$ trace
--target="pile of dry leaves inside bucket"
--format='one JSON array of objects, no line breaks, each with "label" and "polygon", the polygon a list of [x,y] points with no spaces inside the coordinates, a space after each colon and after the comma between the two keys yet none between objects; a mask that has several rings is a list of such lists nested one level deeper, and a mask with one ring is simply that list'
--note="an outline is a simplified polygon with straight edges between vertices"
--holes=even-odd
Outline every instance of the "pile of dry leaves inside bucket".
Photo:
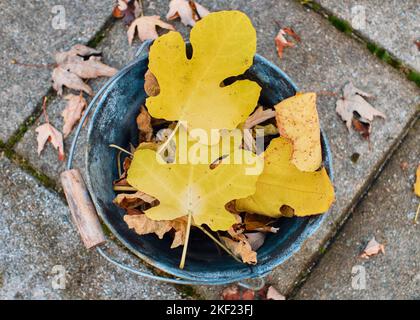
[{"label": "pile of dry leaves inside bucket", "polygon": [[242,74],[251,67],[256,50],[256,32],[248,17],[239,11],[222,11],[208,14],[192,28],[190,36],[193,57],[187,57],[184,40],[178,32],[170,32],[156,39],[150,49],[148,70],[145,76],[145,90],[148,97],[137,118],[139,133],[139,145],[128,151],[114,146],[129,155],[119,167],[120,177],[114,184],[114,190],[120,192],[114,200],[115,204],[126,210],[125,223],[139,235],[154,233],[161,239],[168,232],[173,234],[172,248],[183,246],[180,268],[184,267],[191,228],[198,228],[235,259],[250,264],[257,264],[257,249],[263,245],[266,235],[279,231],[273,225],[280,217],[305,216],[327,212],[334,200],[334,189],[322,162],[320,132],[315,93],[301,93],[280,102],[273,107],[258,105],[261,88],[256,82],[241,78],[230,84],[225,80]]}]

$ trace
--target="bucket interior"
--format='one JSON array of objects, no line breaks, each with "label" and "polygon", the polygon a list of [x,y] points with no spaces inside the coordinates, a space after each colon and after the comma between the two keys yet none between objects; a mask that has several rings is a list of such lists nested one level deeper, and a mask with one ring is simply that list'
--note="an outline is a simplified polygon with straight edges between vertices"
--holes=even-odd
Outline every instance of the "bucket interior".
[{"label": "bucket interior", "polygon": [[[147,57],[143,56],[121,71],[122,75],[103,95],[91,120],[88,136],[88,145],[86,153],[87,183],[98,213],[108,227],[126,247],[142,259],[165,272],[184,278],[214,284],[232,282],[265,274],[286,260],[317,227],[322,216],[302,218],[279,218],[275,226],[280,228],[277,234],[268,234],[264,244],[258,251],[258,265],[252,266],[237,262],[219,248],[205,235],[199,230],[192,229],[185,268],[181,271],[178,267],[181,257],[182,247],[170,249],[173,237],[169,232],[161,241],[155,234],[139,236],[134,231],[129,229],[123,218],[125,211],[113,204],[116,194],[113,190],[113,181],[118,178],[117,162],[117,150],[109,147],[111,143],[129,149],[129,143],[138,146],[138,131],[136,121],[140,106],[145,103],[146,95],[143,88],[144,78],[148,63]],[[271,106],[288,97],[295,95],[296,87],[278,68],[263,58],[257,55],[254,60],[254,64],[245,74],[246,78],[256,81],[262,87],[260,103],[265,106]],[[331,177],[331,159],[327,143],[324,136],[322,136],[324,163]]]}]

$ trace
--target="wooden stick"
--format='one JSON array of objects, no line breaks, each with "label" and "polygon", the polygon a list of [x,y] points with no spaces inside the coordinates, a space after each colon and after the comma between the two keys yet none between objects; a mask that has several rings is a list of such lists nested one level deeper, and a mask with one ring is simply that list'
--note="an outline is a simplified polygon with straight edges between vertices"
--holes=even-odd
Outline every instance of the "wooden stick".
[{"label": "wooden stick", "polygon": [[79,170],[73,169],[63,172],[61,175],[61,181],[70,210],[72,219],[78,230],[82,240],[86,248],[90,249],[102,244],[106,241],[103,231],[96,213],[96,211]]}]

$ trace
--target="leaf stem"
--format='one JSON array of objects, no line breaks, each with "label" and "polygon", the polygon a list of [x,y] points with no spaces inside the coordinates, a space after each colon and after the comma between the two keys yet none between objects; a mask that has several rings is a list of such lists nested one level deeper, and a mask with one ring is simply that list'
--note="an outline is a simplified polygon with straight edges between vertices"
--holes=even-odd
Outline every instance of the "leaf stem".
[{"label": "leaf stem", "polygon": [[113,187],[114,192],[115,191],[136,191],[138,190],[131,186],[117,186],[119,185]]},{"label": "leaf stem", "polygon": [[215,237],[209,232],[204,228],[198,225],[193,225],[198,228],[210,238],[217,244],[227,253],[232,256],[235,260],[241,263],[243,262],[237,258],[228,248]]},{"label": "leaf stem", "polygon": [[119,150],[128,154],[128,155],[132,156],[134,155],[130,152],[119,146],[114,144],[110,144],[109,147],[115,148]]},{"label": "leaf stem", "polygon": [[192,221],[192,213],[193,212],[189,211],[188,216],[188,222],[186,228],[186,234],[183,248],[182,255],[179,267],[181,269],[183,269],[185,264],[186,256],[188,245],[189,240],[190,232]]}]

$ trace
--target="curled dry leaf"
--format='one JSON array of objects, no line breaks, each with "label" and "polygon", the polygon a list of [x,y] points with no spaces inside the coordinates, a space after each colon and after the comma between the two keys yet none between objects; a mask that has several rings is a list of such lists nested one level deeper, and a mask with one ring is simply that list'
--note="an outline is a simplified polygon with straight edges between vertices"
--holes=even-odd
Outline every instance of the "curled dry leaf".
[{"label": "curled dry leaf", "polygon": [[64,97],[68,102],[66,108],[63,110],[62,115],[64,119],[63,133],[65,139],[71,132],[74,126],[80,119],[83,111],[87,105],[86,101],[82,95],[77,95],[69,94]]},{"label": "curled dry leaf", "polygon": [[244,129],[249,129],[269,119],[273,118],[277,115],[276,114],[275,110],[271,109],[266,109],[264,110],[262,106],[259,106],[253,114],[249,116],[245,122],[244,127]]},{"label": "curled dry leaf", "polygon": [[131,46],[136,30],[140,41],[151,40],[158,38],[158,34],[155,28],[158,26],[165,29],[172,30],[176,30],[173,26],[167,23],[162,21],[159,16],[141,16],[132,22],[127,32],[128,41]]},{"label": "curled dry leaf", "polygon": [[420,197],[420,164],[417,168],[416,173],[416,181],[414,185],[414,191],[416,195]]},{"label": "curled dry leaf", "polygon": [[127,215],[124,216],[124,220],[127,224],[130,229],[134,229],[137,234],[142,235],[153,233],[155,233],[161,240],[165,234],[173,229],[175,230],[175,233],[171,248],[175,248],[179,246],[184,244],[187,224],[186,219],[182,218],[179,218],[172,221],[167,220],[163,221],[157,221],[149,219],[144,213],[139,210],[135,209],[127,209]]},{"label": "curled dry leaf", "polygon": [[194,26],[195,22],[209,14],[208,10],[198,3],[194,1],[180,0],[171,0],[169,6],[169,10],[166,16],[166,19],[173,20],[179,17],[184,25]]},{"label": "curled dry leaf", "polygon": [[287,35],[291,36],[296,42],[300,42],[301,41],[300,37],[296,34],[292,28],[283,28],[281,29],[280,29],[276,37],[275,38],[275,43],[277,51],[279,58],[282,58],[284,48],[290,47],[294,47],[295,43],[286,39]]},{"label": "curled dry leaf", "polygon": [[284,296],[277,291],[273,286],[269,286],[268,290],[267,291],[266,298],[269,300],[286,300],[285,296]]},{"label": "curled dry leaf", "polygon": [[271,226],[269,225],[275,221],[275,220],[269,217],[261,215],[256,214],[246,213],[245,215],[244,224],[245,230],[249,231],[253,231],[268,232],[275,233],[280,229]]},{"label": "curled dry leaf", "polygon": [[371,129],[370,125],[373,120],[375,116],[385,118],[385,115],[381,112],[377,110],[368,103],[363,97],[367,98],[371,97],[371,95],[355,87],[351,81],[344,86],[343,91],[343,97],[337,100],[336,105],[336,111],[346,123],[348,129],[349,131],[353,123],[354,112],[356,112],[360,117],[359,121],[365,124],[369,124],[369,133]]},{"label": "curled dry leaf", "polygon": [[237,241],[231,239],[227,237],[223,237],[221,236],[220,238],[229,250],[236,256],[241,258],[244,263],[251,264],[256,264],[257,262],[257,252],[253,251],[251,246],[244,236],[244,239]]},{"label": "curled dry leaf", "polygon": [[244,199],[236,199],[236,209],[240,211],[250,212],[273,217],[279,217],[283,215],[280,209],[285,205],[289,206],[294,209],[295,216],[305,216],[323,213],[329,209],[334,200],[334,190],[325,168],[319,170],[314,172],[305,172],[301,171],[293,164],[290,161],[293,149],[292,145],[288,139],[283,137],[279,137],[272,140],[264,153],[264,169],[257,181],[255,194]]},{"label": "curled dry leaf", "polygon": [[153,129],[151,123],[151,117],[146,108],[142,105],[140,109],[140,112],[136,119],[137,124],[139,131],[139,142],[150,142],[152,139],[153,133]]},{"label": "curled dry leaf", "polygon": [[321,165],[322,159],[322,155],[320,135],[320,128],[316,104],[316,93],[299,93],[294,96],[286,99],[275,105],[277,126],[281,136],[290,139],[293,145],[292,163],[301,171],[316,171]]},{"label": "curled dry leaf", "polygon": [[127,209],[133,209],[137,207],[146,203],[151,205],[153,206],[158,204],[158,203],[157,199],[143,192],[139,191],[136,191],[138,192],[132,194],[128,194],[122,193],[117,195],[117,196],[113,201],[115,204],[122,208]]},{"label": "curled dry leaf", "polygon": [[53,71],[52,75],[53,87],[57,92],[60,97],[63,92],[63,86],[72,89],[79,91],[83,91],[92,97],[93,92],[90,86],[85,83],[76,75],[60,67],[56,67]]},{"label": "curled dry leaf", "polygon": [[61,133],[51,125],[48,123],[44,123],[36,128],[35,130],[38,135],[37,137],[38,149],[38,154],[40,155],[45,146],[46,142],[49,141],[54,147],[58,152],[58,157],[60,161],[64,160],[65,156],[64,154],[63,137]]},{"label": "curled dry leaf", "polygon": [[159,94],[160,92],[159,84],[158,83],[156,77],[152,74],[150,70],[148,69],[145,74],[145,80],[144,87],[145,91],[148,96],[155,96]]},{"label": "curled dry leaf", "polygon": [[112,15],[116,18],[122,18],[125,25],[128,26],[139,16],[141,15],[142,9],[138,0],[118,0],[116,5],[113,10]]},{"label": "curled dry leaf", "polygon": [[381,244],[376,241],[376,240],[374,236],[369,242],[363,252],[360,256],[362,258],[368,259],[370,257],[378,254],[382,252],[384,254],[385,254],[384,245]]}]

